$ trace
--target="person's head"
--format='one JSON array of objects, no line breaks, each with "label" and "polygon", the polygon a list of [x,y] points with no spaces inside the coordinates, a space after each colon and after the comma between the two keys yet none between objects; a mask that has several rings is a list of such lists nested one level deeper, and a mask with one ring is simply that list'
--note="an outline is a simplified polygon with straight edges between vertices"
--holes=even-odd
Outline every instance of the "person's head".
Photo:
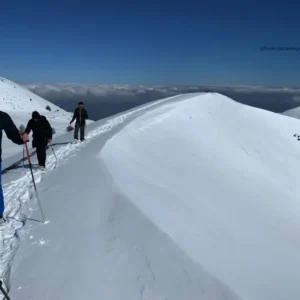
[{"label": "person's head", "polygon": [[33,111],[35,112],[32,112],[32,118],[34,121],[38,121],[40,116],[40,115],[37,111]]},{"label": "person's head", "polygon": [[79,102],[78,105],[79,108],[83,108],[83,102]]}]

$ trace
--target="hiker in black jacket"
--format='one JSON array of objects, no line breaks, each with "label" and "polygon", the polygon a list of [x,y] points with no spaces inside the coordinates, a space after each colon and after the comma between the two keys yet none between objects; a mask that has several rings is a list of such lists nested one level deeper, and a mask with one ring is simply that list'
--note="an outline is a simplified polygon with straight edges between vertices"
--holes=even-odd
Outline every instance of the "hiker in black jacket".
[{"label": "hiker in black jacket", "polygon": [[37,157],[39,166],[41,169],[45,169],[46,161],[46,152],[47,144],[52,142],[52,128],[46,117],[41,115],[36,111],[32,112],[32,117],[28,122],[25,132],[28,134],[32,131],[33,133],[32,138],[33,136],[32,147],[32,148],[36,148]]},{"label": "hiker in black jacket", "polygon": [[83,106],[83,102],[79,102],[78,105],[78,106],[74,111],[73,117],[71,121],[70,120],[70,125],[72,124],[75,119],[76,119],[75,126],[74,135],[74,139],[77,140],[78,140],[78,132],[80,128],[80,139],[82,142],[85,138],[85,129],[86,121],[88,118],[88,114],[86,110]]},{"label": "hiker in black jacket", "polygon": [[[21,135],[16,126],[9,115],[6,113],[2,111],[0,111],[0,169],[2,172],[2,132],[4,131],[8,139],[9,139],[14,143],[18,145],[20,145],[24,144],[23,139],[22,141]],[[1,225],[7,222],[6,221],[3,216],[4,210],[4,199],[1,181],[1,176],[0,178],[0,225]],[[28,139],[28,135],[24,134],[23,138],[27,141]]]}]

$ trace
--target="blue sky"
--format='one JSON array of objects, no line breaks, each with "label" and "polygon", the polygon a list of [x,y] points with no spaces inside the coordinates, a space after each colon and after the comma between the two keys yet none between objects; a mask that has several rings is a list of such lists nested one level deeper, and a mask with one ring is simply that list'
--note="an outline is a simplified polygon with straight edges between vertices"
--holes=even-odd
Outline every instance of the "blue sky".
[{"label": "blue sky", "polygon": [[[300,25],[299,20],[300,2],[282,3],[268,1],[260,3],[237,1],[208,2],[196,1],[104,1],[52,1],[48,2],[36,1],[1,2],[0,19],[0,75],[20,83],[39,82],[122,83],[130,84],[241,85],[299,86],[300,70]],[[260,51],[261,46],[299,47],[299,51]]]}]

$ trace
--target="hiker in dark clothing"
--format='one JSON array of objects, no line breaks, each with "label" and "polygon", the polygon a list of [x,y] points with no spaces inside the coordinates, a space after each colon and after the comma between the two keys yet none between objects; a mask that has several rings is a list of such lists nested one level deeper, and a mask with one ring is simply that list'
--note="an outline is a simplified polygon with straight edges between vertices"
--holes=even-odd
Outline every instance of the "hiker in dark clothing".
[{"label": "hiker in dark clothing", "polygon": [[[14,143],[18,145],[20,145],[24,144],[23,139],[22,141],[21,135],[16,126],[9,115],[6,113],[2,111],[0,111],[0,169],[2,172],[2,132],[4,131],[8,139],[9,139]],[[1,176],[0,179],[0,225],[7,223],[3,216],[4,210],[4,199],[1,181]],[[28,135],[24,134],[23,137],[26,142],[28,139]]]},{"label": "hiker in dark clothing", "polygon": [[51,143],[52,139],[52,128],[46,117],[41,115],[36,111],[35,110],[32,114],[32,119],[29,120],[26,128],[25,131],[28,135],[32,130],[33,134],[32,148],[36,148],[37,157],[39,166],[41,169],[45,169],[46,161],[46,148],[48,143]]},{"label": "hiker in dark clothing", "polygon": [[83,106],[83,102],[79,102],[78,104],[78,108],[75,109],[74,112],[72,120],[70,121],[70,125],[72,124],[75,119],[76,119],[75,125],[74,138],[76,140],[78,140],[78,132],[80,128],[80,139],[82,142],[85,138],[85,130],[86,120],[88,119],[88,115],[87,111]]}]

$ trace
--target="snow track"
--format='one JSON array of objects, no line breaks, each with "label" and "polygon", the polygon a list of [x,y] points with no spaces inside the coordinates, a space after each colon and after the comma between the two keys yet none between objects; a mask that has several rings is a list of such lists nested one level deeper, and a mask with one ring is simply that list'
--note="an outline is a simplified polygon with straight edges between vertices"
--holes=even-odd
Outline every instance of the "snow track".
[{"label": "snow track", "polygon": [[[23,174],[19,178],[3,184],[3,189],[5,201],[5,215],[9,223],[0,229],[0,278],[3,282],[5,288],[9,291],[10,287],[9,279],[11,270],[12,262],[15,257],[17,251],[20,238],[19,232],[29,221],[42,222],[42,220],[29,219],[33,210],[38,210],[37,200],[36,199],[30,169],[24,169]],[[47,155],[47,171],[33,170],[34,177],[38,189],[38,183],[44,180],[48,173],[62,163],[67,161],[70,157],[76,154],[81,148],[86,146],[90,141],[98,136],[111,130],[117,125],[122,123],[130,117],[135,117],[136,114],[168,100],[179,96],[176,96],[156,101],[150,104],[144,105],[137,109],[130,110],[130,111],[109,119],[103,124],[87,132],[85,142],[81,143],[63,145],[55,149],[56,159],[53,153]],[[0,300],[4,299],[0,293]],[[22,168],[22,163],[20,163],[19,168]],[[187,96],[180,96],[179,97],[184,98]],[[31,162],[34,164],[33,157]],[[87,131],[90,129],[87,126]],[[28,225],[29,228],[33,225]]]}]

